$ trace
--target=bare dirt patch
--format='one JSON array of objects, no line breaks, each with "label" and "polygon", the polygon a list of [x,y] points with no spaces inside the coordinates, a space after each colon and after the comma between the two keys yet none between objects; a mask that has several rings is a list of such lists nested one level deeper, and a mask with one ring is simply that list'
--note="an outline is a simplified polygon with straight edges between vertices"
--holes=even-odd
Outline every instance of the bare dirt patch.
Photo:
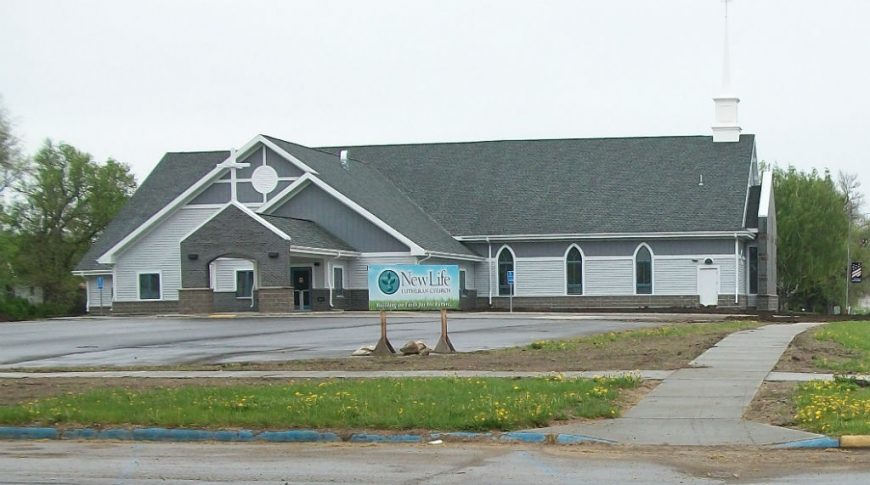
[{"label": "bare dirt patch", "polygon": [[348,371],[431,370],[520,371],[543,371],[630,370],[640,369],[651,370],[669,370],[683,368],[691,361],[734,330],[723,330],[700,334],[691,334],[678,337],[666,336],[645,336],[641,338],[610,342],[606,345],[598,345],[588,342],[579,343],[566,349],[557,351],[524,347],[463,353],[376,357],[372,356],[335,359],[304,360],[267,363],[244,363],[240,364],[177,366],[177,370],[307,370],[313,371],[336,370]]},{"label": "bare dirt patch", "polygon": [[743,417],[747,420],[770,424],[775,426],[796,427],[794,418],[796,410],[792,397],[798,383],[792,382],[764,382]]},{"label": "bare dirt patch", "polygon": [[816,373],[821,372],[831,372],[815,366],[814,359],[826,359],[830,361],[837,361],[861,358],[862,354],[848,349],[836,342],[817,340],[814,336],[816,329],[812,329],[798,335],[784,353],[775,367],[775,371]]}]

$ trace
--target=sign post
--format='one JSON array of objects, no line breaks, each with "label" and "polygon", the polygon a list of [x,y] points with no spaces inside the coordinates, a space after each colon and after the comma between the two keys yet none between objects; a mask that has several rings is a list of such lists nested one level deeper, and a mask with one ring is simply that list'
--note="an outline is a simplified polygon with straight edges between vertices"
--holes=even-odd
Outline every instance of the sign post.
[{"label": "sign post", "polygon": [[382,309],[380,312],[380,326],[381,336],[373,352],[374,355],[392,355],[396,353],[393,347],[387,338],[386,317],[386,312]]},{"label": "sign post", "polygon": [[368,273],[369,310],[381,310],[381,340],[377,345],[374,353],[381,355],[395,353],[386,336],[386,310],[441,310],[441,337],[434,351],[440,353],[454,352],[455,349],[447,334],[447,309],[458,309],[460,301],[459,290],[459,268],[455,265],[428,265],[397,264],[393,265],[369,265]]},{"label": "sign post", "polygon": [[97,286],[100,291],[100,313],[103,314],[104,310],[103,300],[104,278],[103,276],[97,276],[96,280]]},{"label": "sign post", "polygon": [[507,271],[507,280],[509,287],[509,310],[512,314],[512,299],[514,291],[514,282],[515,276],[514,271]]}]

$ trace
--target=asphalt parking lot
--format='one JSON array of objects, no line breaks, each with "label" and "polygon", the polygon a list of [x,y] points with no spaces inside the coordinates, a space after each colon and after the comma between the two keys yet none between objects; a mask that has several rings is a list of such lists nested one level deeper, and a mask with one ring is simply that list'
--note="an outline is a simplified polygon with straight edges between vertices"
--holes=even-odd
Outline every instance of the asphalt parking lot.
[{"label": "asphalt parking lot", "polygon": [[[237,316],[233,318],[145,317],[112,317],[59,319],[30,322],[0,323],[0,368],[164,365],[195,363],[262,362],[301,359],[345,357],[361,346],[375,344],[379,336],[379,316],[373,313],[299,314],[280,316]],[[449,336],[459,352],[523,345],[536,340],[561,338],[635,328],[661,325],[675,321],[713,321],[723,319],[723,315],[651,314],[591,314],[457,313],[449,316]],[[388,336],[396,349],[410,339],[419,339],[434,347],[440,334],[440,316],[436,313],[401,313],[388,316]]]}]

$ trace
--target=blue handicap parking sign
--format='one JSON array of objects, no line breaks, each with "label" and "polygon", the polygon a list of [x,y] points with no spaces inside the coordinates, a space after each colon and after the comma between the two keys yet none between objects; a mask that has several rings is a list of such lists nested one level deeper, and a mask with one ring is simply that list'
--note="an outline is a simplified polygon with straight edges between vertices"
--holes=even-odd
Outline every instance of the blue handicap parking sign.
[{"label": "blue handicap parking sign", "polygon": [[507,282],[509,285],[513,285],[514,283],[514,271],[507,271]]},{"label": "blue handicap parking sign", "polygon": [[96,279],[97,288],[101,290],[104,288],[104,277],[102,276],[98,276]]}]

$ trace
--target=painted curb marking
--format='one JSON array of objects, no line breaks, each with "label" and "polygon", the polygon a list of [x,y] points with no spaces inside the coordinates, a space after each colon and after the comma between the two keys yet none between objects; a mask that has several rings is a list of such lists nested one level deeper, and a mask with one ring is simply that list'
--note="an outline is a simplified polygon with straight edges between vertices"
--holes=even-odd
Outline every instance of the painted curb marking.
[{"label": "painted curb marking", "polygon": [[870,435],[845,435],[840,437],[840,447],[845,448],[870,448]]},{"label": "painted curb marking", "polygon": [[806,449],[813,448],[840,448],[840,439],[825,436],[817,438],[813,438],[774,445],[775,448],[802,448]]},{"label": "painted curb marking", "polygon": [[218,430],[214,431],[190,429],[162,428],[112,428],[102,429],[86,428],[60,429],[48,427],[0,427],[0,439],[18,440],[37,439],[72,440],[98,440],[194,442],[208,441],[241,442],[261,441],[286,443],[315,442],[395,443],[421,443],[442,439],[457,441],[496,441],[520,443],[549,443],[565,445],[587,443],[615,444],[617,442],[582,435],[550,434],[531,432],[486,433],[464,432],[449,432],[425,434],[395,434],[356,433],[344,438],[333,432],[323,432],[315,430],[296,430],[255,432],[248,430]]}]

